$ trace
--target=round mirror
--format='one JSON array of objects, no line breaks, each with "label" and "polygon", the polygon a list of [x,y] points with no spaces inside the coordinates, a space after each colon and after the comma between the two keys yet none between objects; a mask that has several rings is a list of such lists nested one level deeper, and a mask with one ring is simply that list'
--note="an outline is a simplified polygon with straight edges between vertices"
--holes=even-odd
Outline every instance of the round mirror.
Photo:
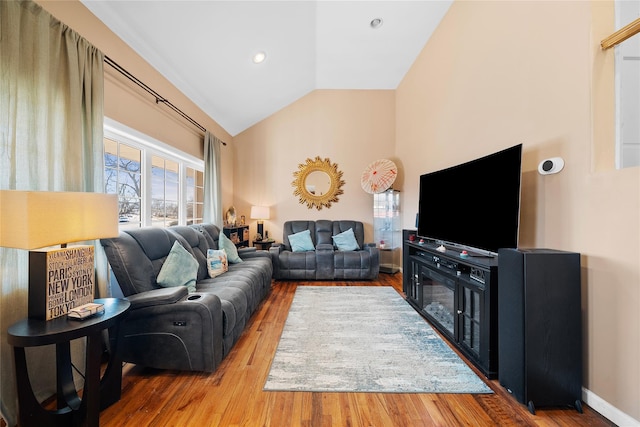
[{"label": "round mirror", "polygon": [[332,164],[328,158],[323,160],[318,156],[314,159],[307,158],[306,162],[298,165],[299,170],[293,173],[295,179],[292,183],[294,189],[294,195],[298,196],[301,204],[306,204],[309,209],[314,207],[320,211],[325,205],[328,209],[332,202],[337,202],[339,195],[343,194],[341,187],[345,183],[342,179],[342,172],[338,171],[336,164]]},{"label": "round mirror", "polygon": [[321,196],[327,193],[331,186],[331,180],[330,176],[326,173],[322,171],[317,170],[312,172],[308,174],[305,180],[305,188],[310,194],[315,195]]}]

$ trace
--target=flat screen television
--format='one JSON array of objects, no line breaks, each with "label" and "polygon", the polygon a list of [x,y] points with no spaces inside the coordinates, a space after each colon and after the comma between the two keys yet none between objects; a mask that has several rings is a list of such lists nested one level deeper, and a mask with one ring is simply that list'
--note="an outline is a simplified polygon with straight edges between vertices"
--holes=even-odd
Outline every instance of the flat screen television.
[{"label": "flat screen television", "polygon": [[441,170],[421,175],[420,180],[418,223],[418,236],[436,243],[469,251],[470,255],[496,256],[499,248],[516,248],[518,243],[521,177],[521,165],[522,143],[498,152],[461,164]]}]

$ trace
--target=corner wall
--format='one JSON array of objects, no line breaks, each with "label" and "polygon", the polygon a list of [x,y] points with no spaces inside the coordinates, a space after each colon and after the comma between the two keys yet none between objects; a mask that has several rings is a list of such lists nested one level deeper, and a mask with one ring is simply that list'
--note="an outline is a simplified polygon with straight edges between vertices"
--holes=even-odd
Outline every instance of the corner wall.
[{"label": "corner wall", "polygon": [[[640,168],[614,170],[610,154],[614,144],[612,51],[601,52],[599,41],[613,31],[612,2],[571,1],[517,2],[456,1],[398,88],[396,100],[396,156],[403,161],[405,177],[403,192],[404,227],[412,228],[418,204],[419,175],[476,158],[521,142],[524,148],[520,247],[545,247],[580,252],[582,256],[582,293],[584,360],[584,387],[623,413],[622,419],[631,423],[640,419],[640,310]],[[559,155],[565,159],[565,169],[557,175],[539,176],[537,166],[542,159]],[[464,197],[472,198],[480,190],[460,182],[456,190]]]},{"label": "corner wall", "polygon": [[[373,197],[361,188],[360,177],[365,168],[374,160],[385,158],[397,161],[394,155],[395,116],[394,91],[354,90],[316,90],[234,137],[238,152],[234,166],[235,172],[234,202],[238,215],[246,215],[252,239],[257,229],[255,220],[248,219],[251,205],[264,205],[270,207],[270,219],[265,221],[264,228],[269,231],[269,236],[282,241],[282,225],[286,220],[350,219],[359,220],[365,223],[365,240],[372,243]],[[293,192],[294,173],[305,159],[317,157],[327,158],[343,172],[344,192],[329,209],[308,209],[306,204],[300,204]]]}]

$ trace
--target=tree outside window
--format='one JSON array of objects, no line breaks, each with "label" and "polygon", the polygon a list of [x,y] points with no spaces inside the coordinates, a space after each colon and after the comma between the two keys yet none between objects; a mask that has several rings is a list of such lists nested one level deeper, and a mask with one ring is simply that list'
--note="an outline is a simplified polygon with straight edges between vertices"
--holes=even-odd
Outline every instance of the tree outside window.
[{"label": "tree outside window", "polygon": [[189,159],[184,153],[178,152],[172,157],[171,148],[160,142],[143,139],[143,135],[134,132],[130,137],[105,127],[104,156],[105,192],[112,194],[117,194],[119,203],[119,220],[121,229],[149,226],[166,227],[179,224],[193,224],[202,223],[204,194],[204,174],[197,159]]},{"label": "tree outside window", "polygon": [[104,139],[104,146],[105,178],[105,192],[111,194],[117,194],[119,203],[119,220],[121,228],[135,228],[141,226],[141,206],[142,190],[141,185],[142,181],[141,176],[141,151],[137,149],[110,139]]}]

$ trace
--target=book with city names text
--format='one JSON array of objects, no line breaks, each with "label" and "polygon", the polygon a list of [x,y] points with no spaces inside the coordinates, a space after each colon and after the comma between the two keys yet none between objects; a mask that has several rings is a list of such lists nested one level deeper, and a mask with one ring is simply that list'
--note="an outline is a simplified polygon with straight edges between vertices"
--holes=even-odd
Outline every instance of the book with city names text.
[{"label": "book with city names text", "polygon": [[94,262],[94,247],[90,245],[82,245],[60,248],[29,251],[29,283],[28,314],[30,318],[48,320],[67,315],[71,309],[93,302],[95,277]]}]

